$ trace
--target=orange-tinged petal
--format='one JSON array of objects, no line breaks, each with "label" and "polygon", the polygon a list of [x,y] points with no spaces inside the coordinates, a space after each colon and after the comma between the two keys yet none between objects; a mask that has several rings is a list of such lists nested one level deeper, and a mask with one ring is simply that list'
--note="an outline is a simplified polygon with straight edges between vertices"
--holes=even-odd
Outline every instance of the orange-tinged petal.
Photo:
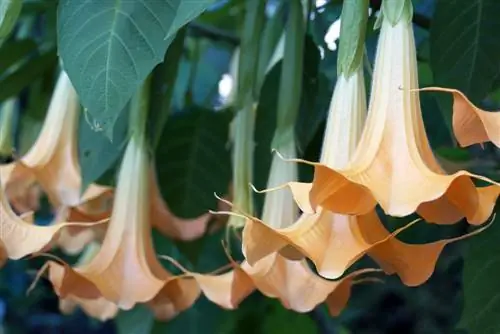
[{"label": "orange-tinged petal", "polygon": [[[490,224],[464,235],[454,238],[446,239],[426,244],[407,244],[400,241],[395,238],[389,239],[386,243],[381,243],[372,248],[368,253],[382,268],[388,274],[397,273],[405,285],[410,286],[417,286],[426,282],[431,276],[433,272],[440,254],[447,244],[467,238],[477,234],[481,232],[491,225]],[[372,230],[373,234],[378,235],[388,234],[382,226],[377,229]]]},{"label": "orange-tinged petal", "polygon": [[420,89],[422,91],[439,91],[451,93],[454,99],[453,106],[453,127],[454,133],[461,147],[466,147],[475,144],[492,141],[497,147],[500,147],[500,113],[496,112],[490,112],[482,110],[473,105],[467,97],[461,92],[454,89],[438,87],[428,87]]},{"label": "orange-tinged petal", "polygon": [[[291,246],[314,263],[319,274],[329,279],[335,279],[343,275],[347,269],[372,248],[381,243],[387,242],[396,235],[413,224],[409,224],[391,234],[385,230],[376,213],[373,211],[365,215],[351,216],[335,214],[326,210],[319,209],[315,214],[303,214],[297,222],[287,228],[279,229],[274,229],[268,226],[262,221],[254,218],[248,219],[243,232],[244,250],[248,263],[253,265],[270,254],[280,251],[286,247]],[[382,228],[386,233],[376,233]],[[286,254],[280,252],[284,256],[289,258]],[[297,259],[294,253],[293,259]]]},{"label": "orange-tinged petal", "polygon": [[242,267],[245,271],[252,279],[257,288],[264,294],[272,298],[278,298],[286,308],[299,312],[305,313],[310,311],[323,302],[331,295],[337,295],[341,292],[336,290],[339,288],[351,290],[349,282],[358,275],[377,270],[373,269],[367,269],[355,272],[338,281],[328,281],[318,276],[310,269],[305,260],[297,261],[291,261],[277,254],[271,254],[271,255],[259,261],[253,267],[243,262]]},{"label": "orange-tinged petal", "polygon": [[201,291],[195,279],[191,278],[178,278],[168,282],[156,297],[146,304],[153,310],[156,319],[164,321],[170,320],[176,316],[181,312],[191,307],[195,303],[199,296]]},{"label": "orange-tinged petal", "polygon": [[[356,152],[347,166],[341,169],[332,169],[320,164],[315,164],[315,174],[310,195],[310,200],[313,208],[321,207],[334,212],[348,214],[364,214],[370,211],[378,202],[386,213],[393,216],[405,216],[415,212],[423,214],[428,221],[443,224],[453,223],[464,216],[472,224],[479,224],[485,221],[484,215],[476,214],[482,210],[479,191],[472,182],[472,178],[481,179],[499,186],[491,180],[462,171],[447,176],[438,164],[432,152],[426,136],[420,108],[419,96],[410,90],[418,88],[415,45],[411,23],[402,20],[394,26],[387,22],[383,21],[378,46],[368,118]],[[439,210],[435,203],[444,203],[445,215]],[[492,204],[487,202],[486,208]]]},{"label": "orange-tinged petal", "polygon": [[222,274],[216,275],[191,273],[192,277],[197,281],[202,291],[207,298],[214,303],[226,309],[235,309],[241,302],[243,300],[255,290],[255,286],[252,280],[245,271],[237,266],[235,266],[233,270]]},{"label": "orange-tinged petal", "polygon": [[50,246],[57,237],[58,233],[62,228],[85,225],[85,223],[78,222],[70,223],[60,223],[56,225],[46,226],[38,226],[24,220],[15,214],[8,202],[3,189],[0,186],[0,240],[9,258],[14,259],[19,259],[27,255],[41,251]]}]

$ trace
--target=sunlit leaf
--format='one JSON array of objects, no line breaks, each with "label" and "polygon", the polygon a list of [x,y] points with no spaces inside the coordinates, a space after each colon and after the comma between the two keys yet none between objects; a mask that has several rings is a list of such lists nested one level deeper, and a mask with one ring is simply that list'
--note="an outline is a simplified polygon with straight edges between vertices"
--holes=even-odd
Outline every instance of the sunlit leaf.
[{"label": "sunlit leaf", "polygon": [[110,138],[116,119],[138,87],[154,67],[163,60],[165,52],[179,28],[203,12],[215,0],[143,0],[139,1],[61,0],[58,9],[58,46],[63,65],[78,92],[84,106]]}]

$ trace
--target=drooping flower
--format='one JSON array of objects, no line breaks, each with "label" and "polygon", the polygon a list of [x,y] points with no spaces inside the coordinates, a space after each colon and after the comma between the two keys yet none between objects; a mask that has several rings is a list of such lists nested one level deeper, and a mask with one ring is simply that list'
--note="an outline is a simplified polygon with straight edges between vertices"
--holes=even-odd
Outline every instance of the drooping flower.
[{"label": "drooping flower", "polygon": [[[328,281],[316,275],[309,267],[305,259],[292,260],[275,251],[260,259],[251,265],[246,260],[240,265],[233,262],[233,270],[221,275],[207,275],[187,273],[195,278],[206,296],[215,303],[225,308],[233,309],[255,289],[269,297],[279,299],[285,307],[298,312],[308,312],[331,297],[332,309],[341,310],[347,302],[351,286],[357,276],[371,270],[364,270],[355,272],[337,281]],[[287,227],[297,220],[298,208],[290,192],[267,192],[264,204],[261,224],[269,222],[277,227]],[[275,156],[272,162],[267,186],[271,186],[298,179],[298,173],[296,164],[289,164],[279,159]],[[292,155],[295,155],[295,141],[292,135],[288,141],[282,141],[282,149]],[[252,223],[252,217],[245,217],[247,225]],[[260,242],[269,243],[264,239],[255,239],[256,244]],[[259,236],[265,238],[265,234]],[[341,298],[336,296],[347,296]],[[243,249],[245,254],[245,245]]]},{"label": "drooping flower", "polygon": [[[311,259],[320,275],[330,279],[341,277],[351,265],[366,253],[373,258],[390,274],[397,273],[405,284],[413,286],[423,284],[433,272],[437,259],[445,244],[456,240],[443,240],[437,244],[413,245],[406,244],[396,239],[395,235],[414,224],[412,223],[389,234],[374,210],[364,215],[352,216],[333,213],[322,208],[318,208],[315,213],[303,213],[296,222],[283,225],[284,220],[279,217],[267,217],[261,220],[254,218],[248,219],[243,231],[243,248],[248,262],[252,265],[261,261],[274,252],[279,252],[289,258],[299,259],[304,256]],[[339,76],[332,99],[320,162],[332,168],[340,168],[348,163],[351,155],[355,151],[358,138],[362,131],[366,109],[363,73],[361,68],[349,77]],[[293,166],[294,164],[281,161],[275,155],[273,162],[284,164],[278,175],[286,175],[286,165]],[[289,149],[281,148],[286,156],[294,157],[295,153]],[[428,255],[425,261],[420,261],[415,252]],[[268,189],[286,181],[277,178],[275,184],[268,184]],[[293,188],[297,189],[305,186],[294,184]]]},{"label": "drooping flower", "polygon": [[[475,188],[472,178],[481,179],[493,184],[493,181],[462,170],[448,176],[438,164],[432,152],[426,136],[420,108],[419,96],[410,90],[418,89],[417,67],[415,45],[411,21],[404,18],[393,24],[384,17],[379,38],[368,117],[358,148],[347,167],[333,169],[321,164],[315,164],[315,174],[309,197],[312,206],[315,210],[319,206],[334,212],[359,215],[369,213],[378,202],[388,215],[403,216],[416,212],[429,222],[441,224],[452,224],[465,217],[472,224],[483,224],[491,214],[492,203],[483,198],[482,192],[490,192],[489,187]],[[296,198],[303,198],[305,194],[299,194]]]},{"label": "drooping flower", "polygon": [[10,199],[11,192],[13,197],[20,192],[26,191],[34,183],[38,182],[46,193],[53,205],[57,207],[61,205],[76,206],[85,201],[99,196],[110,188],[95,185],[91,185],[83,195],[80,194],[82,182],[77,153],[77,127],[79,116],[79,105],[77,95],[67,74],[63,71],[59,76],[42,129],[37,139],[28,152],[18,160],[10,164],[1,166],[2,185]]},{"label": "drooping flower", "polygon": [[[27,220],[25,217],[32,217],[32,213],[28,212],[19,217],[12,209],[9,203],[2,187],[0,187],[0,246],[3,250],[7,258],[14,259],[19,259],[25,256],[42,251],[51,246],[56,242],[59,232],[64,228],[84,225],[87,223],[77,222],[70,223],[60,222],[59,224],[48,226],[42,226],[34,225],[31,218]],[[93,222],[93,224],[99,224],[105,221]]]},{"label": "drooping flower", "polygon": [[[144,304],[154,312],[156,318],[163,321],[170,320],[186,308],[188,308],[199,295],[199,289],[195,280],[179,280],[177,285],[172,283],[169,287],[169,291],[163,291],[151,300]],[[88,298],[84,298],[71,294],[67,295],[59,300],[59,308],[63,314],[68,314],[73,312],[77,308],[81,308],[88,316],[104,321],[113,318],[117,315],[119,308],[116,304],[108,300],[101,295],[92,293],[93,288],[88,286]],[[50,271],[52,281],[61,289],[66,275],[66,271],[71,269],[65,268],[65,265],[52,261],[49,265],[51,272]],[[101,246],[98,242],[92,242],[86,248],[84,252],[78,261],[77,266],[86,264],[92,260],[98,253]],[[79,277],[75,276],[77,283]],[[81,286],[86,286],[84,281]],[[71,275],[76,275],[72,272]]]},{"label": "drooping flower", "polygon": [[102,297],[116,304],[120,309],[130,309],[137,303],[146,303],[155,298],[162,304],[172,303],[177,311],[181,311],[193,304],[200,292],[193,279],[178,279],[165,270],[156,257],[152,243],[149,212],[150,206],[149,172],[150,165],[143,135],[134,135],[128,144],[119,174],[111,217],[101,248],[95,257],[87,263],[74,268],[51,261],[47,262],[48,275],[58,296],[63,299],[69,296],[87,299],[94,299]]},{"label": "drooping flower", "polygon": [[451,93],[454,99],[453,106],[453,131],[461,147],[466,147],[475,144],[491,141],[495,145],[500,148],[500,113],[496,112],[489,112],[478,108],[461,92],[455,89],[436,87],[428,87],[420,89],[420,91],[439,91]]}]

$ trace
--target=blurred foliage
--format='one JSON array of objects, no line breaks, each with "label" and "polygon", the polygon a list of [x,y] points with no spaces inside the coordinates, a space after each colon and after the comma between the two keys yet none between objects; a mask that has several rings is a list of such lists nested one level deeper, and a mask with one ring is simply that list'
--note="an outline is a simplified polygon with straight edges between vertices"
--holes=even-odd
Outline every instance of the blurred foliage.
[{"label": "blurred foliage", "polygon": [[[356,284],[347,309],[337,318],[331,318],[322,305],[308,314],[298,314],[287,310],[278,302],[254,293],[235,311],[221,310],[202,297],[193,307],[169,322],[156,321],[150,311],[142,306],[122,313],[115,319],[103,323],[87,318],[80,310],[71,315],[61,315],[58,309],[58,300],[48,283],[42,279],[27,297],[25,293],[43,259],[29,259],[10,263],[0,271],[0,321],[6,333],[201,333],[395,333],[478,333],[499,333],[499,294],[497,290],[500,228],[497,221],[483,235],[446,248],[431,279],[419,288],[407,288],[395,277],[386,278],[383,284]],[[229,188],[230,174],[229,127],[233,112],[231,107],[224,106],[224,96],[219,95],[219,85],[224,74],[229,73],[231,56],[238,45],[244,11],[244,0],[204,1],[208,10],[185,26],[183,34],[168,50],[164,62],[153,71],[153,93],[150,100],[151,127],[157,130],[158,144],[153,150],[162,194],[174,213],[182,217],[194,217],[217,206],[213,193],[225,195]],[[414,0],[420,86],[442,85],[461,89],[475,102],[489,110],[500,109],[500,42],[498,38],[500,6],[499,0]],[[57,0],[25,0],[15,31],[0,45],[0,102],[15,95],[19,96],[21,111],[16,141],[20,152],[25,152],[39,131],[50,96],[58,62],[56,45]],[[340,16],[342,0],[331,0],[311,9],[306,40],[300,115],[296,127],[300,156],[310,160],[318,160],[326,114],[336,78],[337,42],[324,40]],[[500,180],[500,152],[494,146],[458,148],[451,133],[451,100],[441,94],[423,93],[421,99],[427,133],[436,155],[450,166],[460,167]],[[115,172],[126,138],[127,116],[113,115],[114,131],[110,142],[105,133],[92,131],[93,119],[82,115],[79,131],[79,155],[85,184],[96,181],[113,185]],[[262,85],[257,112],[255,140],[255,186],[264,189],[271,158],[270,151],[276,116],[276,107],[281,65],[279,61],[267,74]],[[228,263],[221,245],[224,234],[220,231],[191,242],[173,242],[155,233],[156,252],[173,256],[190,269],[208,273]],[[371,1],[371,14],[367,33],[365,66],[368,92],[378,31],[373,28],[380,1]],[[150,59],[147,64],[142,62],[139,75],[121,92],[123,98],[162,59]],[[415,242],[422,238],[436,240],[439,236],[432,226],[406,236],[407,240]],[[70,62],[76,47],[66,43],[58,50],[64,61]],[[445,233],[463,233],[467,227],[461,223]],[[312,175],[310,169],[303,167],[300,178],[308,181]],[[241,260],[236,239],[232,243],[232,256]],[[93,105],[94,92],[87,92],[83,104]],[[163,55],[173,37],[155,51]],[[268,0],[267,8],[270,13],[278,1]],[[88,38],[100,27],[87,27]],[[399,221],[386,221],[386,226],[397,226]],[[149,25],[146,30],[154,30],[157,26]]]}]

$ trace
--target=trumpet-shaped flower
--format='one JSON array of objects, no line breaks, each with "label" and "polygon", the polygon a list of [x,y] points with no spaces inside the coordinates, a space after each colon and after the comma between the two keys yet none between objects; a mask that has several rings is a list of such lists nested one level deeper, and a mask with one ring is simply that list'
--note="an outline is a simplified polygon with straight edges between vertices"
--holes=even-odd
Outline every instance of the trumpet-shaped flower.
[{"label": "trumpet-shaped flower", "polygon": [[[419,96],[412,91],[418,87],[415,44],[411,22],[403,19],[393,25],[384,17],[382,24],[378,45],[368,117],[357,149],[351,161],[343,168],[332,169],[322,164],[315,164],[315,174],[309,197],[312,208],[322,207],[333,212],[352,214],[365,214],[372,210],[378,202],[386,213],[393,216],[407,216],[415,211],[428,221],[441,224],[452,224],[465,217],[472,224],[482,224],[492,212],[484,208],[493,208],[492,203],[484,199],[482,192],[489,192],[488,187],[476,189],[471,178],[482,179],[494,183],[488,179],[462,171],[447,175],[438,164],[432,152],[426,136],[420,108]],[[302,193],[296,198],[304,198]]]},{"label": "trumpet-shaped flower", "polygon": [[[152,226],[167,237],[177,240],[193,240],[202,236],[206,231],[211,215],[207,213],[193,219],[183,219],[176,216],[170,211],[167,205],[161,196],[156,179],[155,172],[151,168],[150,177],[150,199],[149,218]],[[100,196],[83,203],[76,207],[60,207],[52,224],[57,224],[62,221],[74,221],[91,223],[107,219],[111,216],[113,203],[112,202],[114,191],[110,190],[105,192]],[[102,241],[106,232],[106,224],[92,226],[77,226],[65,229],[61,233],[58,240],[58,246],[64,251],[69,254],[79,254],[86,245],[95,240]]]},{"label": "trumpet-shaped flower", "polygon": [[[422,284],[429,278],[433,271],[439,255],[446,244],[460,239],[441,240],[435,243],[420,245],[406,244],[396,239],[396,235],[413,224],[413,222],[390,234],[386,229],[373,209],[356,216],[345,215],[332,212],[318,205],[315,213],[309,213],[307,193],[311,190],[306,184],[288,183],[304,212],[296,222],[283,225],[281,221],[276,222],[276,216],[270,220],[248,219],[243,231],[243,249],[249,264],[254,265],[276,251],[289,258],[299,259],[304,256],[312,260],[321,276],[332,279],[340,277],[356,261],[365,254],[371,256],[389,274],[397,273],[405,284],[413,286]],[[339,76],[331,102],[321,157],[321,165],[332,170],[346,168],[356,149],[358,140],[362,132],[366,111],[366,103],[363,74],[361,67],[348,77]],[[489,205],[479,207],[485,211],[476,214],[487,217],[491,212],[495,199],[498,195],[498,187],[494,186],[482,189],[479,194]],[[354,189],[354,192],[346,194],[345,201],[350,201],[357,192],[363,194],[364,189]],[[286,156],[294,157],[294,152],[283,151]],[[425,261],[414,253],[426,254]],[[345,184],[336,185],[332,182],[329,186],[341,188]],[[276,185],[269,184],[269,189]],[[364,194],[369,198],[369,191]],[[285,174],[282,169],[281,175]]]},{"label": "trumpet-shaped flower", "polygon": [[[279,299],[285,307],[298,312],[308,312],[332,296],[332,309],[341,310],[345,305],[348,298],[351,284],[354,278],[365,271],[356,272],[336,282],[328,281],[316,275],[309,267],[305,259],[291,260],[278,253],[271,253],[251,265],[246,260],[239,266],[233,262],[233,271],[220,275],[211,275],[191,274],[198,282],[205,295],[214,302],[226,308],[234,308],[250,293],[256,288],[268,297]],[[263,221],[269,222],[276,228],[287,227],[297,219],[298,213],[298,208],[290,192],[271,192],[266,195],[263,211]],[[297,179],[297,165],[287,163],[275,157],[272,162],[268,183],[268,187]],[[295,155],[295,142],[292,136],[291,140],[282,141],[282,149],[292,155]],[[252,220],[248,217],[244,217],[248,225]],[[243,239],[243,249],[245,253],[245,239]],[[293,253],[295,249],[289,249],[287,253]],[[267,239],[262,241],[267,243]]]},{"label": "trumpet-shaped flower", "polygon": [[[62,222],[49,226],[37,226],[32,223],[32,218],[28,219],[22,217],[33,217],[29,211],[20,217],[13,211],[8,201],[3,188],[0,186],[0,246],[3,250],[7,258],[14,259],[19,259],[27,255],[42,251],[51,246],[56,242],[60,231],[64,228],[86,225],[88,223],[80,222],[68,223]],[[96,222],[98,224],[103,222]]]},{"label": "trumpet-shaped flower", "polygon": [[84,194],[82,199],[80,194],[82,181],[78,162],[76,136],[79,112],[79,105],[77,95],[65,71],[60,73],[42,129],[36,141],[27,153],[14,163],[0,167],[3,185],[8,195],[12,192],[16,193],[24,190],[37,181],[45,191],[52,203],[56,206],[62,205],[75,206],[87,200],[99,196],[109,188],[91,185]]},{"label": "trumpet-shaped flower", "polygon": [[133,136],[126,149],[119,174],[112,213],[102,245],[97,255],[89,262],[73,269],[68,266],[61,266],[54,262],[48,262],[49,278],[60,298],[65,298],[70,295],[80,298],[93,299],[102,297],[116,304],[122,309],[130,309],[137,303],[145,303],[157,297],[161,303],[172,303],[179,312],[190,306],[200,294],[193,279],[182,280],[174,277],[162,267],[154,252],[151,235],[151,226],[149,217],[150,203],[149,174],[150,166],[144,142],[143,136]]},{"label": "trumpet-shaped flower", "polygon": [[[199,294],[199,290],[194,280],[186,280],[182,282],[179,280],[179,285],[172,284],[170,287],[170,292],[166,291],[159,294],[146,304],[154,313],[156,318],[164,321],[169,320],[174,317],[185,308],[189,307]],[[62,313],[67,314],[71,313],[78,307],[82,309],[88,316],[104,321],[113,318],[117,315],[119,308],[116,304],[99,295],[94,295],[90,293],[88,298],[83,298],[71,294],[59,300],[59,307]],[[96,242],[92,242],[87,247],[76,265],[83,265],[91,261],[98,253],[101,246]],[[55,262],[50,262],[52,281],[62,284],[66,270],[63,265]],[[176,290],[179,286],[183,287],[180,291]]]},{"label": "trumpet-shaped flower", "polygon": [[453,127],[454,133],[460,145],[464,147],[476,144],[490,141],[500,148],[500,112],[490,112],[482,110],[472,104],[463,93],[457,90],[453,89],[437,87],[427,87],[419,90],[424,91],[439,91],[451,93],[454,99],[453,106]]}]

